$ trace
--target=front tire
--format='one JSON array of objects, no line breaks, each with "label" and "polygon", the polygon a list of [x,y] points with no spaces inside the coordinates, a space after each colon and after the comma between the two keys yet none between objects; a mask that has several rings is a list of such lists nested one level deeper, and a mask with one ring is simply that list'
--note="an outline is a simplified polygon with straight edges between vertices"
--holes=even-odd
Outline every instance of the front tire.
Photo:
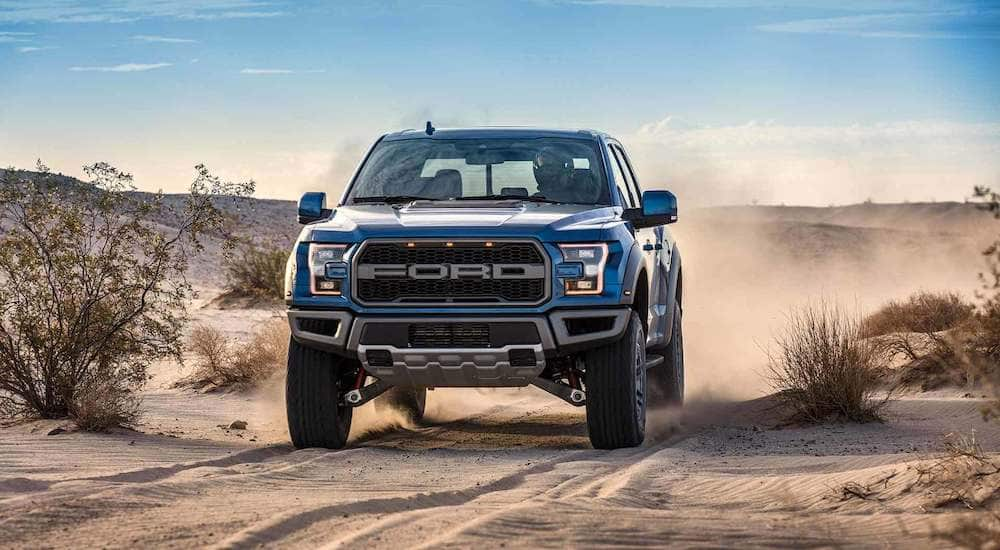
[{"label": "front tire", "polygon": [[343,395],[341,379],[354,370],[351,360],[301,345],[292,338],[289,345],[286,385],[286,406],[289,431],[293,445],[299,449],[314,447],[333,449],[340,449],[346,445],[351,424],[353,409],[340,404]]},{"label": "front tire", "polygon": [[613,449],[638,446],[644,441],[646,409],[645,333],[639,315],[632,311],[626,331],[618,341],[589,351],[585,355],[586,408],[589,437],[593,447],[600,449]]}]

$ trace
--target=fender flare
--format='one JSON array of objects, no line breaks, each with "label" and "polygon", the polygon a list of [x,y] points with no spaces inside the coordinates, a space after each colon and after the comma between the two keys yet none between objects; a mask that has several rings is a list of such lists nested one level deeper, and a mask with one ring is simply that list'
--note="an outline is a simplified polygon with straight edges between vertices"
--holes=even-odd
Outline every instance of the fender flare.
[{"label": "fender flare", "polygon": [[642,251],[637,243],[633,242],[629,250],[626,267],[622,281],[621,303],[631,305],[634,301],[639,274],[642,269]]},{"label": "fender flare", "polygon": [[672,339],[673,317],[677,308],[674,307],[675,301],[682,311],[683,297],[683,290],[681,272],[681,256],[678,248],[675,243],[671,251],[671,260],[670,269],[668,277],[666,321],[667,319],[665,340],[668,345]]}]

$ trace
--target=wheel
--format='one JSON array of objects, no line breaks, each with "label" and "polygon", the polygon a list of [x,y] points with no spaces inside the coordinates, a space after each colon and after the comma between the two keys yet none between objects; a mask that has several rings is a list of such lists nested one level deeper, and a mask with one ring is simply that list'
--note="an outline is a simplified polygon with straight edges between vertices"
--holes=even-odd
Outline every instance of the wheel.
[{"label": "wheel", "polygon": [[299,449],[313,447],[339,449],[345,446],[351,426],[353,408],[341,405],[342,388],[350,384],[342,378],[349,378],[361,366],[349,360],[326,352],[303,346],[292,338],[289,345],[286,384],[286,406],[289,431],[293,445]]},{"label": "wheel", "polygon": [[589,436],[593,447],[601,449],[612,449],[638,446],[644,439],[646,408],[645,332],[638,314],[632,312],[626,331],[619,341],[588,351],[585,356],[586,412]]},{"label": "wheel", "polygon": [[393,409],[402,412],[410,421],[415,423],[422,420],[425,410],[427,394],[427,388],[422,388],[392,387],[374,401],[376,410],[379,414],[388,409]]},{"label": "wheel", "polygon": [[675,303],[670,344],[661,349],[665,359],[663,364],[653,367],[648,374],[649,378],[650,392],[653,404],[682,405],[684,397],[684,360],[682,322],[682,315],[680,305]]}]

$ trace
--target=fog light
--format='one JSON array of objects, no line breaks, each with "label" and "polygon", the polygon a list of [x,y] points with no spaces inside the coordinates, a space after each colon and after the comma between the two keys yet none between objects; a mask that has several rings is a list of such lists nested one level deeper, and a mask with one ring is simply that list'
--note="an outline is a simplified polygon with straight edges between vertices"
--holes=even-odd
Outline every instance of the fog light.
[{"label": "fog light", "polygon": [[340,281],[332,280],[324,280],[322,281],[317,281],[317,289],[321,291],[328,292],[339,292],[340,288]]}]

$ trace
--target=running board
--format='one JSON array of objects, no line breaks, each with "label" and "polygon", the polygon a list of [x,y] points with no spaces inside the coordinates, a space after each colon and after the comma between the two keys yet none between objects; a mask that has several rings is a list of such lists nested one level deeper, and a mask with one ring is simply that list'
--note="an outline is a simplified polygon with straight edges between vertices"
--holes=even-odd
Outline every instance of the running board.
[{"label": "running board", "polygon": [[657,366],[661,364],[665,361],[665,357],[660,355],[652,354],[647,354],[646,358],[645,369],[649,369],[653,367]]}]

